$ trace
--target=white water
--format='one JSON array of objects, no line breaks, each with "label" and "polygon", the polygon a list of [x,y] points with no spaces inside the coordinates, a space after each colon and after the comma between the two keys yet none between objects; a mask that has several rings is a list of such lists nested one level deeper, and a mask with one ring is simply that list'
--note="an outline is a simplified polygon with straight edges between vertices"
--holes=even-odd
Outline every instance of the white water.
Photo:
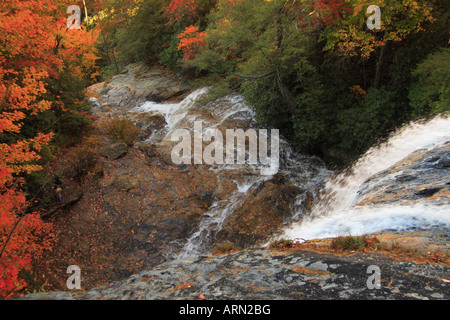
[{"label": "white water", "polygon": [[[380,206],[369,206],[359,207],[354,205],[358,192],[367,180],[375,174],[390,167],[419,149],[430,149],[440,143],[450,140],[450,119],[446,117],[438,117],[426,123],[414,123],[403,128],[397,132],[385,143],[368,151],[353,167],[349,172],[332,177],[327,182],[322,193],[324,197],[313,208],[310,214],[284,230],[282,237],[292,239],[299,238],[306,239],[330,237],[345,234],[357,235],[390,229],[400,230],[438,226],[450,227],[450,207],[446,205],[439,206],[423,203],[405,206],[396,204]],[[203,120],[204,128],[219,127],[229,121],[243,120],[249,124],[255,115],[240,96],[234,94],[224,98],[218,103],[208,104],[207,113],[195,107],[196,100],[208,91],[206,87],[192,93],[180,103],[174,104],[147,102],[132,111],[156,113],[164,116],[167,126],[154,134],[147,142],[158,143],[168,138],[173,131],[180,128],[192,130],[194,121],[198,119]],[[226,218],[232,214],[246,198],[247,194],[271,176],[261,177],[257,167],[247,166],[247,170],[240,182],[236,181],[237,189],[226,199],[216,201],[204,215],[201,220],[198,229],[194,231],[184,244],[179,245],[181,250],[176,257],[184,257],[203,252],[214,240],[214,236],[221,228]],[[282,164],[279,171],[292,183],[314,193],[329,173],[325,168],[311,162],[311,158],[296,154],[286,140],[280,141],[280,160]],[[304,215],[303,209],[304,193],[292,206],[294,211],[293,218],[297,219]],[[212,168],[219,176],[226,170],[236,169],[231,165],[223,165]]]},{"label": "white water", "polygon": [[147,142],[152,143],[161,141],[168,137],[173,131],[183,121],[193,122],[197,116],[188,114],[190,109],[194,107],[196,102],[199,97],[207,92],[207,88],[201,88],[191,93],[179,103],[161,103],[150,101],[145,101],[142,105],[131,110],[131,112],[153,113],[164,116],[166,123],[164,130],[154,132]]},{"label": "white water", "polygon": [[413,206],[398,206],[394,207],[390,206],[380,207],[357,207],[339,211],[334,211],[327,215],[313,219],[306,219],[300,224],[292,227],[284,233],[283,238],[308,240],[318,238],[334,237],[342,235],[361,235],[369,233],[390,230],[397,230],[426,229],[434,227],[450,227],[450,221],[449,208],[440,206],[431,206],[423,204],[418,204]]},{"label": "white water", "polygon": [[391,136],[387,142],[370,150],[355,164],[350,173],[343,173],[328,181],[322,193],[326,196],[314,206],[310,215],[299,222],[293,224],[284,230],[283,238],[298,239],[307,239],[331,237],[346,234],[358,235],[390,229],[401,230],[412,228],[427,228],[435,226],[450,228],[450,205],[444,204],[438,206],[424,203],[407,206],[393,205],[354,207],[358,191],[367,179],[377,173],[390,167],[410,154],[420,149],[429,149],[450,139],[450,117],[437,117],[426,123],[413,123],[403,128]]},{"label": "white water", "polygon": [[140,106],[132,109],[131,112],[150,113],[162,115],[166,121],[166,125],[162,132],[155,132],[154,137],[150,137],[147,142],[159,142],[169,137],[177,129],[185,128],[188,129],[193,129],[193,124],[196,119],[201,118],[204,128],[213,128],[219,126],[229,119],[238,120],[253,120],[254,116],[254,112],[246,105],[242,96],[236,95],[230,95],[220,99],[222,103],[215,106],[209,106],[208,110],[208,114],[212,116],[212,121],[203,115],[199,109],[192,112],[196,107],[196,103],[200,97],[204,95],[208,92],[208,87],[198,89],[191,93],[179,103],[160,103],[152,101],[146,101]]},{"label": "white water", "polygon": [[[178,103],[159,103],[148,101],[130,111],[162,115],[166,122],[166,126],[161,130],[155,130],[146,142],[151,143],[160,143],[170,139],[171,133],[178,129],[187,129],[192,131],[196,120],[201,120],[203,125],[203,133],[210,128],[227,127],[226,125],[250,127],[254,127],[254,112],[245,102],[243,97],[239,95],[229,95],[206,105],[202,107],[196,106],[196,101],[207,92],[208,88],[202,88],[191,93],[182,101]],[[201,253],[208,249],[214,242],[215,235],[221,230],[224,222],[246,199],[252,190],[273,177],[260,174],[261,164],[248,165],[237,167],[231,164],[213,165],[209,169],[214,171],[219,180],[230,176],[229,171],[236,175],[236,190],[225,199],[218,200],[212,204],[207,212],[202,216],[198,228],[192,232],[189,238],[183,243],[171,243],[181,249],[176,254],[168,249],[167,257],[181,258]],[[290,181],[313,194],[318,190],[324,179],[330,173],[320,161],[312,161],[311,157],[295,154],[288,142],[281,138],[280,145],[280,173]],[[305,197],[299,197],[293,207],[301,208]],[[242,169],[242,173],[238,172]]]},{"label": "white water", "polygon": [[268,179],[265,175],[261,177],[254,177],[249,179],[251,180],[241,184],[235,182],[238,188],[230,195],[229,199],[215,202],[211,207],[211,209],[203,215],[200,225],[197,231],[190,236],[178,255],[177,258],[183,258],[199,254],[205,251],[210,244],[213,243],[215,234],[222,229],[222,225],[228,216],[233,213],[236,208],[246,197],[247,192],[251,189],[256,187],[265,180]]}]

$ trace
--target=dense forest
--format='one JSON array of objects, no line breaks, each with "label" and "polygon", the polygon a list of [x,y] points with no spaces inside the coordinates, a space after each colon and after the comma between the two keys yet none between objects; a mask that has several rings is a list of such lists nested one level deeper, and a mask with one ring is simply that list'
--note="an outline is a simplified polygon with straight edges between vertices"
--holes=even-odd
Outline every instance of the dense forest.
[{"label": "dense forest", "polygon": [[[255,110],[258,123],[269,128],[278,128],[300,151],[320,156],[331,167],[346,167],[369,148],[388,136],[390,132],[409,121],[431,117],[450,110],[449,72],[450,68],[449,29],[450,2],[443,0],[109,0],[0,0],[0,297],[5,298],[27,290],[27,284],[32,276],[27,270],[49,250],[54,237],[51,224],[42,220],[40,214],[51,200],[53,182],[44,169],[50,168],[54,157],[79,144],[93,119],[83,91],[88,85],[109,79],[130,63],[137,62],[162,66],[188,79],[198,87],[212,85],[209,100],[238,91]],[[67,8],[72,5],[80,7],[80,28],[72,28]],[[367,10],[374,5],[381,11]]]}]

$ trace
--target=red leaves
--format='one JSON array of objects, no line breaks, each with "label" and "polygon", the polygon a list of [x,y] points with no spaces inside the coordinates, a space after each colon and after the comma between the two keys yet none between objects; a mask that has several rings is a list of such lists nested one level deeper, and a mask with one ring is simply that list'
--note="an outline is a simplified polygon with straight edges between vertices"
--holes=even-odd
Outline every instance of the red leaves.
[{"label": "red leaves", "polygon": [[318,11],[320,13],[319,15],[319,19],[322,24],[327,25],[332,24],[334,21],[340,17],[340,12],[341,8],[345,1],[341,0],[319,0],[314,4],[314,8],[313,9]]},{"label": "red leaves", "polygon": [[184,50],[183,60],[191,60],[195,57],[196,53],[205,47],[206,43],[206,32],[198,32],[198,27],[192,25],[187,27],[186,27],[184,31],[177,36],[181,40],[178,46],[178,50]]},{"label": "red leaves", "polygon": [[9,174],[5,165],[0,170],[0,202],[2,205],[0,211],[0,298],[6,299],[15,293],[26,286],[25,280],[19,278],[19,272],[30,267],[32,258],[36,259],[40,258],[45,250],[50,250],[54,236],[52,232],[52,225],[41,220],[38,214],[31,214],[19,217],[26,205],[25,197],[22,193],[6,182],[6,178]]},{"label": "red leaves", "polygon": [[184,19],[188,19],[189,20],[194,18],[197,16],[196,11],[198,7],[197,0],[172,0],[166,8],[165,7],[165,12],[169,19],[170,23],[178,22]]},{"label": "red leaves", "polygon": [[[8,142],[0,143],[0,298],[8,298],[26,286],[25,280],[19,278],[20,271],[29,268],[32,260],[40,258],[45,250],[50,250],[53,238],[52,225],[42,221],[37,213],[25,215],[24,211],[27,206],[25,196],[20,190],[21,183],[18,174],[36,171],[42,169],[35,161],[40,159],[39,152],[50,140],[54,134],[35,132],[34,138],[24,139],[20,135],[24,119],[50,109],[52,102],[45,99],[47,82],[52,77],[58,78],[59,73],[67,68],[77,77],[95,76],[95,54],[94,43],[97,36],[82,29],[75,32],[66,32],[64,28],[64,17],[54,4],[60,5],[59,1],[53,0],[34,1],[30,0],[11,0],[2,2],[0,9],[0,134],[10,139],[1,139]],[[63,105],[58,96],[54,105]]]}]

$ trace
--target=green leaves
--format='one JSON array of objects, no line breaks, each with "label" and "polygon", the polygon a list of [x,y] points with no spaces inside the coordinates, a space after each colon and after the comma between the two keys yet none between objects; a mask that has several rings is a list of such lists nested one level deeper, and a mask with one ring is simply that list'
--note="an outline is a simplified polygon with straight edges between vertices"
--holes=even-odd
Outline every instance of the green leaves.
[{"label": "green leaves", "polygon": [[[215,96],[233,91],[239,91],[256,112],[257,121],[264,126],[278,128],[300,148],[346,165],[396,127],[416,116],[447,111],[449,103],[448,74],[448,53],[432,56],[411,75],[411,70],[430,52],[448,44],[447,7],[444,0],[423,1],[405,0],[279,0],[212,0],[198,1],[197,19],[183,22],[185,18],[168,25],[164,17],[164,9],[170,0],[152,0],[143,3],[128,29],[120,31],[121,46],[137,59],[153,62],[155,58],[168,67],[202,79],[202,85],[216,85]],[[198,46],[189,59],[182,59],[177,36],[187,27],[186,23],[198,29],[206,43]],[[381,8],[381,28],[370,29],[366,23],[371,14],[366,11],[373,4]],[[414,76],[416,83],[410,88]]]},{"label": "green leaves", "polygon": [[[424,2],[417,2],[413,0],[387,0],[374,2],[370,0],[345,0],[341,10],[342,18],[335,23],[327,25],[321,39],[326,41],[325,50],[335,50],[345,55],[352,56],[361,56],[365,58],[369,58],[377,48],[384,46],[388,42],[397,42],[403,40],[410,34],[423,31],[426,24],[433,21],[431,5]],[[366,13],[366,9],[373,4],[377,4],[381,9],[381,30],[369,30],[366,25],[366,21],[369,15]]]},{"label": "green leaves", "polygon": [[409,95],[410,102],[415,116],[419,116],[425,114],[436,114],[450,110],[450,89],[449,85],[450,81],[450,48],[443,48],[431,54],[421,63],[417,67],[413,73],[413,75],[417,80],[412,86]]}]

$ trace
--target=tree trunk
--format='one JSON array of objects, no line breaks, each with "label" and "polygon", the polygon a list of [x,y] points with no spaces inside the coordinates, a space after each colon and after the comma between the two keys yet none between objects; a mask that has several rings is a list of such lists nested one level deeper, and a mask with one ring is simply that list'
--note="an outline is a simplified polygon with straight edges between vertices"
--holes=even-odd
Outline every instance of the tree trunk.
[{"label": "tree trunk", "polygon": [[105,36],[102,30],[101,33],[103,40],[104,46],[106,53],[107,58],[108,60],[108,64],[111,64],[111,60],[109,54],[109,50],[107,41]]},{"label": "tree trunk", "polygon": [[86,5],[85,0],[83,0],[83,4],[85,13],[85,18],[86,28],[90,27],[89,26],[88,19],[88,14]]},{"label": "tree trunk", "polygon": [[381,69],[383,61],[383,58],[387,45],[386,43],[385,45],[381,47],[380,52],[376,66],[376,70],[374,82],[374,87],[376,90],[379,86],[381,77]]}]

